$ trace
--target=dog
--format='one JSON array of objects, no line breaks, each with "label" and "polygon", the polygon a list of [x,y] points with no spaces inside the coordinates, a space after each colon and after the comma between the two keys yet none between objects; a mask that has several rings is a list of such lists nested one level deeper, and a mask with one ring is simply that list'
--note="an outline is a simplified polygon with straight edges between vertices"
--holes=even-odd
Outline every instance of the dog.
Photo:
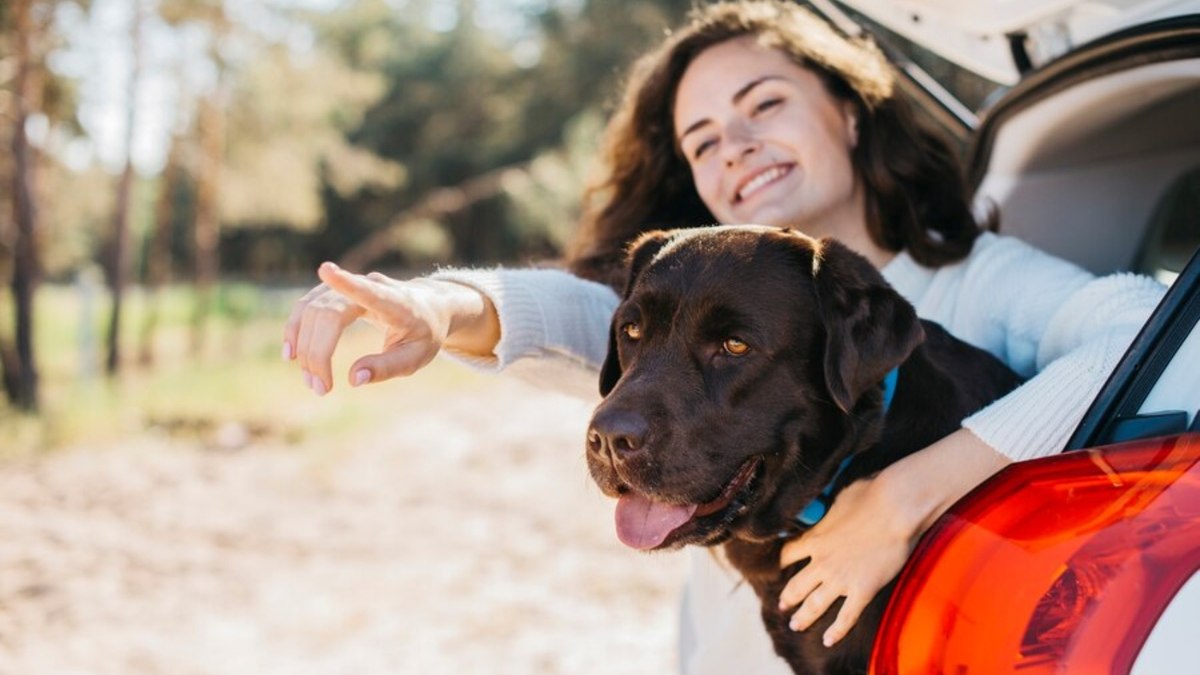
[{"label": "dog", "polygon": [[[629,248],[627,284],[611,325],[609,349],[600,377],[601,403],[593,412],[585,449],[591,476],[605,494],[617,498],[616,530],[624,544],[646,550],[723,545],[726,557],[760,596],[764,623],[776,649],[797,673],[866,672],[872,646],[891,588],[876,596],[848,636],[829,649],[821,645],[821,635],[836,615],[837,603],[812,628],[799,633],[788,628],[789,614],[776,606],[783,586],[807,561],[779,570],[781,546],[812,524],[810,509],[825,507],[842,487],[956,431],[964,418],[1020,384],[1018,376],[991,355],[956,339],[935,323],[924,322],[868,261],[833,239],[813,239],[792,230],[752,226],[724,226],[646,233]],[[886,390],[894,390],[894,400],[885,407]]]}]

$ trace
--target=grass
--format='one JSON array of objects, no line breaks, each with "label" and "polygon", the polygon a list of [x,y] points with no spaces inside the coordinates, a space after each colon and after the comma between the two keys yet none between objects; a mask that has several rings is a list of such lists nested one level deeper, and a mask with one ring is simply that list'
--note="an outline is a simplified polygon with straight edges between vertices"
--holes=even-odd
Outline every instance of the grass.
[{"label": "grass", "polygon": [[[461,385],[474,375],[458,367],[436,363],[409,382],[388,383],[357,390],[337,381],[334,393],[321,400],[304,386],[297,366],[280,359],[282,327],[292,303],[305,289],[271,289],[242,284],[223,286],[218,292],[201,351],[193,353],[190,322],[194,303],[190,288],[170,288],[158,297],[159,324],[155,334],[153,366],[138,364],[139,332],[152,300],[141,292],[130,292],[122,328],[123,366],[119,375],[106,378],[102,368],[109,304],[99,293],[89,303],[79,288],[71,286],[43,286],[36,299],[35,346],[40,374],[40,414],[26,415],[0,405],[0,459],[89,444],[108,445],[142,432],[189,434],[206,439],[228,425],[293,446],[318,439],[326,445],[359,432],[391,409],[393,396],[420,395]],[[350,327],[334,360],[334,373],[341,378],[355,357],[378,348],[379,331],[363,324]]]}]

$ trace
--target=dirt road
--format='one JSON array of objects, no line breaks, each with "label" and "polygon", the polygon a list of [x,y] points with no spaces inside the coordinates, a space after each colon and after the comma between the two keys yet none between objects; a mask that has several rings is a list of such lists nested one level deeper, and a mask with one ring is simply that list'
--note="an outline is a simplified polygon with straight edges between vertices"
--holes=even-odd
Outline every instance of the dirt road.
[{"label": "dirt road", "polygon": [[612,506],[588,479],[580,445],[589,405],[503,378],[478,378],[462,390],[398,408],[390,421],[339,448],[311,440],[297,446],[270,438],[248,444],[224,442],[146,432],[111,447],[80,447],[0,464],[0,675],[499,673],[673,673],[677,591],[684,564],[681,554],[643,555],[622,548],[612,532]]}]

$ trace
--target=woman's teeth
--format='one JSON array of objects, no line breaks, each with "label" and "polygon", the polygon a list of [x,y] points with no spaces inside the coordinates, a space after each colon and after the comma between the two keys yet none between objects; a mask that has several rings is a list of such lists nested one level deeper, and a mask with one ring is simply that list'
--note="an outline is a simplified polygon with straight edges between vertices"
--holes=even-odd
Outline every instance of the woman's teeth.
[{"label": "woman's teeth", "polygon": [[740,189],[737,196],[739,200],[744,200],[762,188],[784,176],[789,170],[781,167],[773,167],[755,177]]}]

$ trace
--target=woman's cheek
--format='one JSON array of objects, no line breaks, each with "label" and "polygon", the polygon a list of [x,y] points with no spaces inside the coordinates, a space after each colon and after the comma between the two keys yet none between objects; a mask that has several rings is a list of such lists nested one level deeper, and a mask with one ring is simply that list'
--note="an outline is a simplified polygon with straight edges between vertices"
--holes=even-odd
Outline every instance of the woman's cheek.
[{"label": "woman's cheek", "polygon": [[698,194],[713,215],[724,222],[726,211],[723,207],[727,200],[722,199],[721,173],[716,162],[709,162],[697,165],[693,165],[692,170],[693,179]]}]

